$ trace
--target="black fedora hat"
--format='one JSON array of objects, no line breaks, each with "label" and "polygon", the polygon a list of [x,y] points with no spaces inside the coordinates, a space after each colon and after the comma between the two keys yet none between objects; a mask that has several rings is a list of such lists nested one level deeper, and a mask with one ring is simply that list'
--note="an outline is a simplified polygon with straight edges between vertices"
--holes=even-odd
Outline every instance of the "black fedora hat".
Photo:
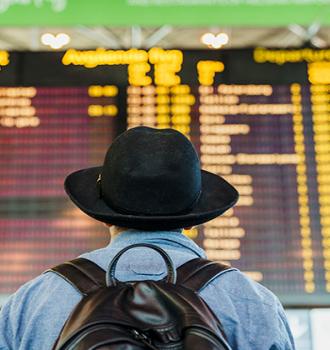
[{"label": "black fedora hat", "polygon": [[238,198],[238,193],[235,188],[219,176],[201,169],[198,156],[191,142],[181,133],[173,129],[156,129],[142,126],[127,130],[116,138],[107,151],[103,166],[82,169],[71,174],[65,179],[65,189],[70,198],[83,212],[100,221],[124,227],[149,230],[162,230],[189,227],[203,223],[220,215],[235,204]]}]

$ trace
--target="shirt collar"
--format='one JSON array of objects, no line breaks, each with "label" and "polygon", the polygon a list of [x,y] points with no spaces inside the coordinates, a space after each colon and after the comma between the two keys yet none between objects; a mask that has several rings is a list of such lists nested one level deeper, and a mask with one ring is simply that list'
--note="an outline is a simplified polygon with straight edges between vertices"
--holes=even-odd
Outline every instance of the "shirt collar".
[{"label": "shirt collar", "polygon": [[133,229],[129,229],[120,233],[112,240],[108,246],[109,248],[119,250],[130,245],[141,243],[146,243],[153,244],[157,245],[161,247],[168,248],[180,249],[180,247],[182,251],[189,251],[198,257],[206,258],[206,255],[203,249],[202,249],[192,240],[179,231],[146,231]]}]

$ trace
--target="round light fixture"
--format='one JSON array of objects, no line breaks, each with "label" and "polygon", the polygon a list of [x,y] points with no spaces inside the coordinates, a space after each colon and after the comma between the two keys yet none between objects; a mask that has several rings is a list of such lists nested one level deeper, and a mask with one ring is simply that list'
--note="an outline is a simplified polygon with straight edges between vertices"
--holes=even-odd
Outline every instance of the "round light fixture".
[{"label": "round light fixture", "polygon": [[51,45],[52,41],[54,37],[53,35],[49,33],[46,33],[42,35],[41,38],[41,42],[45,45]]},{"label": "round light fixture", "polygon": [[53,49],[58,49],[66,45],[70,42],[70,37],[69,35],[65,33],[61,33],[54,35],[50,33],[44,33],[41,37],[41,42],[45,45],[49,46]]},{"label": "round light fixture", "polygon": [[229,39],[228,35],[225,33],[219,33],[216,37],[217,42],[221,43],[221,45],[226,45],[228,43]]},{"label": "round light fixture", "polygon": [[216,35],[212,33],[209,32],[202,35],[201,39],[202,43],[203,43],[209,47],[216,49],[218,49],[227,44],[229,40],[229,38],[227,34],[225,33],[220,33]]},{"label": "round light fixture", "polygon": [[212,45],[214,38],[214,34],[210,33],[205,33],[201,38],[202,43],[203,43],[207,45]]}]

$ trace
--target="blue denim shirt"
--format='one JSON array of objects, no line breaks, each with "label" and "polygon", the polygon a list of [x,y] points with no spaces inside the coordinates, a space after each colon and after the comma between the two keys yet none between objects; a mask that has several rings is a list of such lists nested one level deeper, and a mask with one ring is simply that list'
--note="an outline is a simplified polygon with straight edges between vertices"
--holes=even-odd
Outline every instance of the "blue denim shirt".
[{"label": "blue denim shirt", "polygon": [[[264,287],[253,281],[236,269],[232,269],[224,272],[209,284],[200,292],[201,296],[222,322],[229,342],[233,350],[290,350],[294,349],[294,343],[283,308],[276,296]],[[48,272],[39,276],[25,284],[13,295],[3,307],[0,314],[0,349],[27,350],[44,350],[51,349],[69,315],[82,297],[70,284],[52,272]],[[177,267],[189,260],[198,257],[205,257],[205,252],[191,240],[179,232],[144,232],[130,229],[120,234],[105,248],[86,253],[80,256],[92,260],[105,270],[116,253],[128,245],[144,242],[158,245],[168,253]],[[158,253],[148,248],[135,248],[125,253],[119,261],[116,272],[116,277],[121,280],[162,279],[166,274],[166,267]]]}]

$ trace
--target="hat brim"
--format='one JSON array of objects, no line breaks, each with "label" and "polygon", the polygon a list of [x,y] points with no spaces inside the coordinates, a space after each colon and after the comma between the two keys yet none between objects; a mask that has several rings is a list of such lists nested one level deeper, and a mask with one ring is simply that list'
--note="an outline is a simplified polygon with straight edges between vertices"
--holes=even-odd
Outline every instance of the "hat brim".
[{"label": "hat brim", "polygon": [[148,230],[162,230],[189,227],[201,224],[210,220],[220,215],[231,207],[237,202],[239,195],[235,188],[222,178],[217,175],[201,169],[202,179],[202,191],[198,201],[194,207],[189,213],[178,215],[164,215],[160,216],[142,215],[135,215],[120,213],[107,205],[100,196],[97,181],[99,175],[102,171],[102,166],[83,169],[75,172],[71,174],[66,178],[64,186],[67,193],[72,201],[84,212],[88,215],[99,221],[124,227]]}]

